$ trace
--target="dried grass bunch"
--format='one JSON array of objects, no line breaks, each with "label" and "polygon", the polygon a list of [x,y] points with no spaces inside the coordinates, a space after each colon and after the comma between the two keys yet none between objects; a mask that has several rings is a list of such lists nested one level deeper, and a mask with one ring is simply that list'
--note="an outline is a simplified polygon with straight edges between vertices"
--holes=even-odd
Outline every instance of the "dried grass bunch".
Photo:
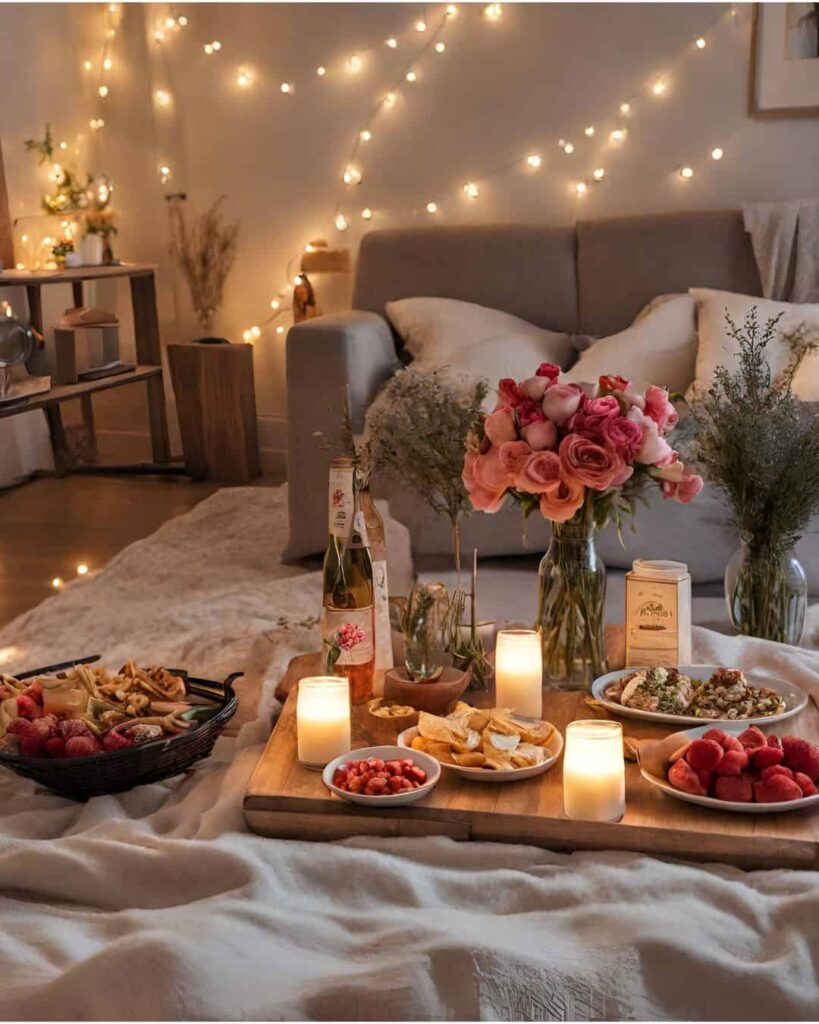
[{"label": "dried grass bunch", "polygon": [[170,205],[171,228],[171,254],[181,269],[189,288],[194,309],[202,329],[206,332],[211,330],[215,316],[222,304],[225,283],[235,261],[239,229],[238,221],[228,225],[223,221],[221,205],[227,196],[222,196],[189,227],[181,200],[176,200]]}]

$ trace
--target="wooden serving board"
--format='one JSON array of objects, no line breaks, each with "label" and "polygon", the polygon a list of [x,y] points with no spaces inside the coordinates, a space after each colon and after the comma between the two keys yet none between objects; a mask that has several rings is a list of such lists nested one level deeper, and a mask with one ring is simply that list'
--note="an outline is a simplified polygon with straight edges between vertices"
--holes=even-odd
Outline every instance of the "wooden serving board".
[{"label": "wooden serving board", "polygon": [[[731,864],[743,868],[817,868],[819,849],[819,810],[759,815],[715,811],[671,798],[644,781],[635,762],[626,762],[626,814],[618,824],[569,821],[563,814],[562,761],[543,775],[519,782],[496,784],[470,782],[444,769],[441,780],[429,796],[414,804],[380,810],[351,804],[327,792],[319,773],[300,766],[296,754],[295,690],[291,692],[248,785],[244,801],[245,819],[252,830],[266,836],[307,840],[332,840],[358,835],[398,836],[443,835],[459,840],[479,840],[530,844],[557,850],[612,849]],[[554,691],[545,693],[543,714],[563,733],[568,722],[577,718],[610,718],[607,712],[588,708],[582,694]],[[819,742],[819,713],[812,702],[799,716],[772,728],[780,735],[791,733]],[[623,719],[624,735],[639,738],[658,738],[673,730],[665,727]],[[363,726],[363,710],[355,709],[353,747],[367,746],[373,742]]]}]

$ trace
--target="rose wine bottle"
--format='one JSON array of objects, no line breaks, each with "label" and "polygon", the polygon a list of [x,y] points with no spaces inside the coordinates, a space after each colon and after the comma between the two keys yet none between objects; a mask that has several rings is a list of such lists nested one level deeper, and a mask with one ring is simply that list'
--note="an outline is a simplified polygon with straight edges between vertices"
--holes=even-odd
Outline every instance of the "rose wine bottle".
[{"label": "rose wine bottle", "polygon": [[375,661],[373,566],[368,545],[366,526],[355,481],[355,464],[351,458],[337,458],[331,464],[329,478],[329,540],[323,567],[323,636],[325,656],[332,670],[349,678],[352,703],[361,703],[372,697]]},{"label": "rose wine bottle", "polygon": [[389,610],[385,532],[383,520],[373,500],[368,484],[364,483],[360,489],[360,501],[366,527],[373,569],[375,640],[375,667],[374,688],[375,694],[379,696],[383,694],[384,672],[394,666]]}]

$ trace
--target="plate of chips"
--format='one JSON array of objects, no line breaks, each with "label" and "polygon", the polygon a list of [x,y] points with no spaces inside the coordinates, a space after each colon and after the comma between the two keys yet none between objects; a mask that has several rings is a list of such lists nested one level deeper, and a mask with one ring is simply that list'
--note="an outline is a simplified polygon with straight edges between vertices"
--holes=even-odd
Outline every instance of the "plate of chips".
[{"label": "plate of chips", "polygon": [[399,746],[424,752],[436,758],[443,768],[475,781],[495,782],[516,781],[545,772],[555,764],[563,750],[563,736],[550,722],[515,715],[514,710],[502,708],[480,709],[460,701],[446,718],[420,711],[418,725],[405,730],[397,736]]}]

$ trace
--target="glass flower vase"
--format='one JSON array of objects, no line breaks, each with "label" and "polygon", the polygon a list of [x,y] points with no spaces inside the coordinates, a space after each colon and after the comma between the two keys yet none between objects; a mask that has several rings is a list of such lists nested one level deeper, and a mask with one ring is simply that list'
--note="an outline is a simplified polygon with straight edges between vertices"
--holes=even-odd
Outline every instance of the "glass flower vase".
[{"label": "glass flower vase", "polygon": [[728,563],[725,573],[725,594],[730,621],[739,633],[792,645],[798,645],[803,635],[807,611],[807,580],[803,567],[791,552],[775,554],[765,547],[743,541],[741,546]]},{"label": "glass flower vase", "polygon": [[535,628],[541,632],[545,677],[563,689],[586,689],[594,679],[607,671],[604,626],[604,607],[606,587],[606,569],[597,552],[595,542],[595,528],[588,515],[563,523],[554,523],[551,543],[539,566],[539,606]]}]

